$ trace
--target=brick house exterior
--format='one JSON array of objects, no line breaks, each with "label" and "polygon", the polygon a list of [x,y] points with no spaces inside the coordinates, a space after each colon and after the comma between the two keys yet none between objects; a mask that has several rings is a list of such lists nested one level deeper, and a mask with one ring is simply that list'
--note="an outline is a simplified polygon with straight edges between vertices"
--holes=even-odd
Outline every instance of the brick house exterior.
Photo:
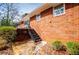
[{"label": "brick house exterior", "polygon": [[[57,16],[55,16],[53,15],[54,11],[53,13],[54,8],[62,4],[57,4],[53,3],[51,4],[45,4],[42,6],[38,8],[29,14],[30,18],[30,24],[31,28],[33,28],[38,34],[42,39],[43,40],[48,41],[46,42],[51,42],[57,40],[59,40],[63,42],[72,41],[79,41],[79,3],[74,3],[76,4],[71,3],[67,3],[63,4],[65,9],[65,13],[61,15]],[[37,15],[40,14],[41,16],[39,21],[36,20],[36,15]]]}]

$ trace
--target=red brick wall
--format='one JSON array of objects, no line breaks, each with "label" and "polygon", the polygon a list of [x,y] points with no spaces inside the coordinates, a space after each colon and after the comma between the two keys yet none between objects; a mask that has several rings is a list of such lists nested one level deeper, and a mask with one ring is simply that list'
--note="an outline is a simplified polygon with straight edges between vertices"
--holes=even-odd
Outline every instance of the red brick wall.
[{"label": "red brick wall", "polygon": [[35,19],[35,16],[31,17],[30,26],[35,29],[38,34],[39,34],[42,39],[47,41],[50,42],[54,41],[55,40],[68,41],[72,41],[70,40],[75,41],[79,41],[79,4],[65,4],[65,10],[66,8],[65,12],[66,13],[60,16],[53,16],[52,10],[53,12],[52,8],[50,8],[46,10],[41,13],[42,16],[40,21],[36,21]]}]

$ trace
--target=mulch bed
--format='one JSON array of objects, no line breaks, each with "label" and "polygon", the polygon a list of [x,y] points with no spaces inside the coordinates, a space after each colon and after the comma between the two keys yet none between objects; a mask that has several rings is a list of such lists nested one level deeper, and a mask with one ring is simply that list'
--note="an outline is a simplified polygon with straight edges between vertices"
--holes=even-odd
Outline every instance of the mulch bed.
[{"label": "mulch bed", "polygon": [[53,50],[52,53],[52,55],[69,55],[68,52],[64,51],[59,51]]}]

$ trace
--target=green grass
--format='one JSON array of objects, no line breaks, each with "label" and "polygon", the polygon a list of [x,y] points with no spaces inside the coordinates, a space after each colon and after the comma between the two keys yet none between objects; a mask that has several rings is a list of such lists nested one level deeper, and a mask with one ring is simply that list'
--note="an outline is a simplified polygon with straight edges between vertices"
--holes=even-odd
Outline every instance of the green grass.
[{"label": "green grass", "polygon": [[12,26],[0,26],[0,31],[11,30],[16,30],[16,28]]}]

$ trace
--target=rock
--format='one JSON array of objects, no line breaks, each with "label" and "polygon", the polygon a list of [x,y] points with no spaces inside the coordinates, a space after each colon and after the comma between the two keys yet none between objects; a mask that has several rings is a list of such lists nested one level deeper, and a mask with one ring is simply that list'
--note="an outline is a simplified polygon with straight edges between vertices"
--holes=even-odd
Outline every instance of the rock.
[{"label": "rock", "polygon": [[51,55],[52,53],[51,54],[52,49],[51,46],[48,45],[47,42],[43,41],[41,41],[41,43],[36,46],[34,53],[36,55]]}]

